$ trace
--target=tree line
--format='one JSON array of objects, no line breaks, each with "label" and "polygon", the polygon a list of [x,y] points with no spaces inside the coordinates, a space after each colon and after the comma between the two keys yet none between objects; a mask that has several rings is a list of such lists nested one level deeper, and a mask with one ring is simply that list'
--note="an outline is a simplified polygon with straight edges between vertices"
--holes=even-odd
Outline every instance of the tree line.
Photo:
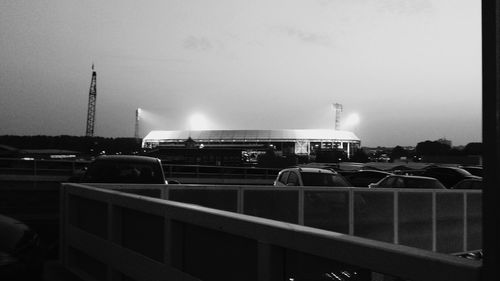
[{"label": "tree line", "polygon": [[97,155],[103,151],[108,154],[114,154],[119,153],[126,154],[130,154],[139,152],[141,148],[141,143],[140,139],[130,138],[111,138],[97,137],[75,136],[62,135],[60,136],[47,136],[43,135],[29,136],[23,136],[5,135],[0,137],[0,144],[22,150],[29,149],[51,149],[68,150],[80,152],[84,154]]}]

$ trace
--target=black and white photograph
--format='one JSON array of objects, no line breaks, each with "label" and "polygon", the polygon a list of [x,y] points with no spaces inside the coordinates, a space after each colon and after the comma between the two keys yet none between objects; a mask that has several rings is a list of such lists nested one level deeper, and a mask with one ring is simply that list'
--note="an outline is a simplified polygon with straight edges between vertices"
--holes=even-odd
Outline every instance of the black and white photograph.
[{"label": "black and white photograph", "polygon": [[0,0],[0,281],[154,281],[158,280],[301,281],[498,280],[500,227],[497,206],[500,199],[500,0],[145,0],[50,0],[44,1]]}]

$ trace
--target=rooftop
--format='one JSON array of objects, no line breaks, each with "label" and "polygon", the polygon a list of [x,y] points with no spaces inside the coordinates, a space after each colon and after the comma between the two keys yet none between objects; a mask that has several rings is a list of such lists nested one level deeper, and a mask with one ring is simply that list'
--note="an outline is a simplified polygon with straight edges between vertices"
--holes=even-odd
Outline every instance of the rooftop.
[{"label": "rooftop", "polygon": [[318,141],[325,140],[360,141],[360,140],[354,133],[347,131],[342,131],[327,129],[300,129],[296,130],[288,129],[282,129],[278,130],[195,130],[191,131],[187,130],[161,131],[151,131],[148,135],[144,137],[143,142],[154,141],[160,141],[164,142],[185,140],[189,138],[193,139],[195,141],[254,141],[279,141],[302,140]]}]

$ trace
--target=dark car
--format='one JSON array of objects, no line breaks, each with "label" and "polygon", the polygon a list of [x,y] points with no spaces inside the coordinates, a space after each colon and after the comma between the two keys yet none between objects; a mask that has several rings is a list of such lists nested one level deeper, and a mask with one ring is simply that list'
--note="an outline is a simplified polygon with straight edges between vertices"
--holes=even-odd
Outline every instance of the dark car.
[{"label": "dark car", "polygon": [[391,175],[386,177],[378,182],[369,185],[370,188],[413,188],[420,189],[424,188],[429,189],[446,189],[446,187],[436,179],[434,178],[418,176],[398,175]]},{"label": "dark car", "polygon": [[27,225],[11,217],[0,215],[0,280],[35,280],[41,277],[44,256],[40,244],[38,234]]},{"label": "dark car", "polygon": [[483,177],[483,170],[482,166],[461,166],[459,167],[467,171],[473,175],[476,176]]},{"label": "dark car", "polygon": [[389,175],[392,175],[392,173],[382,171],[372,170],[361,170],[353,172],[345,173],[343,175],[352,186],[357,187],[368,187],[370,183],[375,183],[379,181]]},{"label": "dark car", "polygon": [[483,187],[483,183],[482,179],[478,179],[472,178],[474,179],[466,179],[462,180],[453,186],[452,185],[452,189],[477,189],[481,190]]},{"label": "dark car", "polygon": [[433,166],[435,167],[430,167],[424,170],[422,176],[430,177],[438,179],[442,184],[448,188],[450,188],[461,180],[471,178],[480,178],[473,175],[467,171],[461,168],[455,167],[447,167]]},{"label": "dark car", "polygon": [[82,183],[132,183],[161,184],[167,184],[161,164],[161,162],[158,158],[142,156],[128,155],[111,155],[109,156],[100,156],[90,163],[85,173],[78,181]]},{"label": "dark car", "polygon": [[318,186],[341,187],[346,187],[350,186],[348,182],[341,175],[334,171],[325,169],[315,168],[289,168],[280,171],[276,178],[274,182],[274,186]]}]

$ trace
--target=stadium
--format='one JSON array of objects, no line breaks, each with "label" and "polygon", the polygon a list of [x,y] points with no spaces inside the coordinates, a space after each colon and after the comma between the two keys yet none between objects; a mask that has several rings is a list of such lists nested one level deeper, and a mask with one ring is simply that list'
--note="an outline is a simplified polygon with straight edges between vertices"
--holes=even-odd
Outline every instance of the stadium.
[{"label": "stadium", "polygon": [[256,161],[257,156],[272,148],[277,155],[287,156],[294,155],[308,157],[320,150],[326,151],[338,149],[344,151],[349,159],[360,146],[360,140],[353,132],[328,129],[302,129],[298,130],[288,129],[280,130],[198,130],[152,131],[143,138],[142,146],[150,155],[154,155],[167,162],[179,162],[209,164],[237,164],[243,161],[250,162]]}]

